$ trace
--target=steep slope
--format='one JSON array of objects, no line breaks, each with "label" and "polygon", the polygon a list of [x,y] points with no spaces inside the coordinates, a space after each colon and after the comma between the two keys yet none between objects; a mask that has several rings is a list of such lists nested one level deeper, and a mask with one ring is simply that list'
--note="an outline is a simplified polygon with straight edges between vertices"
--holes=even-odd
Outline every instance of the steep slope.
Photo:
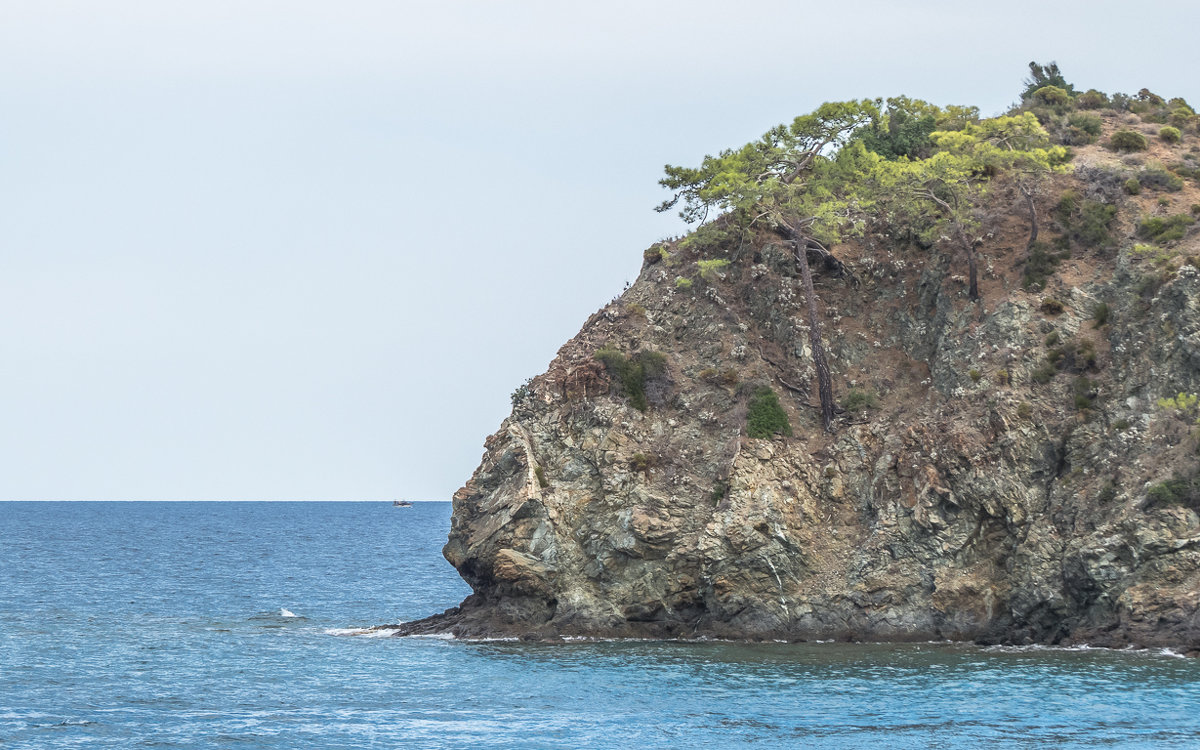
[{"label": "steep slope", "polygon": [[[1188,215],[1200,197],[1194,177],[1159,191],[1153,174],[1137,196],[1126,193],[1128,179],[1155,171],[1154,162],[1196,164],[1190,145],[1152,141],[1150,151],[1130,159],[1098,146],[1079,147],[1073,172],[1050,178],[1037,193],[1042,235],[1063,253],[1028,263],[1026,200],[1011,182],[999,178],[980,210],[980,302],[968,301],[962,259],[940,243],[923,248],[898,227],[877,226],[861,240],[833,248],[847,271],[817,273],[834,386],[843,408],[832,434],[822,431],[796,259],[789,243],[765,230],[711,244],[685,239],[651,247],[635,285],[590,318],[542,374],[514,394],[514,410],[492,437],[474,477],[455,495],[453,525],[444,554],[476,592],[457,609],[404,627],[404,633],[444,631],[465,635],[904,639],[952,638],[984,641],[1161,645],[1200,650],[1200,522],[1194,504],[1197,442],[1190,405],[1158,406],[1159,399],[1200,392],[1200,241],[1183,219],[1176,221],[1183,238],[1149,244],[1146,218]],[[795,436],[751,439],[746,432],[748,402],[762,385],[777,392]],[[1104,136],[1123,126],[1158,131],[1129,114],[1104,113]]]}]

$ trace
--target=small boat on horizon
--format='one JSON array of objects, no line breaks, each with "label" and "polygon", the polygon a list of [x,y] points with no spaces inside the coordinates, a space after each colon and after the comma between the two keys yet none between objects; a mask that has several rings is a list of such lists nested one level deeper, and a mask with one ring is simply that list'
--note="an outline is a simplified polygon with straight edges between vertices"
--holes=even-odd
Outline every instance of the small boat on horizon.
[{"label": "small boat on horizon", "polygon": [[403,500],[394,500],[392,505],[395,507],[412,507],[413,503],[411,501]]}]

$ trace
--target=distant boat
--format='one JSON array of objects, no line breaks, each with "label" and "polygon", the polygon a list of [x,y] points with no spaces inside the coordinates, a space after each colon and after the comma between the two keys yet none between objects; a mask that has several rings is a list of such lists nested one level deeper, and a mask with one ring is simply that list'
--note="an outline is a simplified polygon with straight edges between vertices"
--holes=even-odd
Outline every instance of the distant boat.
[{"label": "distant boat", "polygon": [[393,507],[412,507],[413,503],[411,501],[401,500],[394,500],[393,503]]}]

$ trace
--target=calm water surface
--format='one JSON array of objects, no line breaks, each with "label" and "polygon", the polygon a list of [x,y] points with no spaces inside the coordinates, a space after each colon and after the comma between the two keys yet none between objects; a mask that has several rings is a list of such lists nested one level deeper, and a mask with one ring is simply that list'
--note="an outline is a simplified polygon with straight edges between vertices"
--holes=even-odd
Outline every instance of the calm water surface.
[{"label": "calm water surface", "polygon": [[632,642],[553,645],[340,636],[347,629],[423,616],[456,604],[469,590],[439,555],[449,524],[449,503],[428,503],[401,510],[382,503],[4,503],[0,505],[0,748],[581,748],[781,747],[872,748],[1200,747],[1200,662],[1154,653],[983,650],[967,646],[757,645]]}]

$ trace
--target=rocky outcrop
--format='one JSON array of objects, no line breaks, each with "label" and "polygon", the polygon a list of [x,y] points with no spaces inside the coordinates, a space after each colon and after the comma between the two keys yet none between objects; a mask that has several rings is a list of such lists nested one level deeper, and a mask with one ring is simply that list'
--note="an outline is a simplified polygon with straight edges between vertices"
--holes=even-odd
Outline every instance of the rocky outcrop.
[{"label": "rocky outcrop", "polygon": [[[802,298],[791,247],[768,233],[707,245],[695,240],[662,244],[628,292],[592,316],[543,374],[515,394],[513,413],[486,442],[482,464],[455,497],[452,527],[444,554],[475,591],[460,607],[402,628],[405,633],[448,631],[460,635],[899,640],[972,639],[984,642],[1079,642],[1200,649],[1200,519],[1189,502],[1150,492],[1157,483],[1197,473],[1194,416],[1155,406],[1159,398],[1200,391],[1200,274],[1186,259],[1200,250],[1192,234],[1157,260],[1130,248],[1136,220],[1156,208],[1156,196],[1116,197],[1102,191],[1104,153],[1082,149],[1092,170],[1058,178],[1041,196],[1044,217],[1067,189],[1120,204],[1105,247],[1075,243],[1043,291],[1023,290],[1025,228],[1020,194],[999,184],[983,214],[981,302],[969,302],[958,257],[890,238],[886,227],[835,251],[851,273],[817,279],[837,396],[845,408],[830,435],[820,427]],[[595,358],[601,349],[662,353],[666,367],[645,383],[646,411],[634,408],[627,384]],[[748,438],[745,431],[748,394],[765,384],[779,393],[795,437]],[[701,274],[696,261],[716,258],[730,264]],[[1192,182],[1174,205],[1198,201]]]}]

